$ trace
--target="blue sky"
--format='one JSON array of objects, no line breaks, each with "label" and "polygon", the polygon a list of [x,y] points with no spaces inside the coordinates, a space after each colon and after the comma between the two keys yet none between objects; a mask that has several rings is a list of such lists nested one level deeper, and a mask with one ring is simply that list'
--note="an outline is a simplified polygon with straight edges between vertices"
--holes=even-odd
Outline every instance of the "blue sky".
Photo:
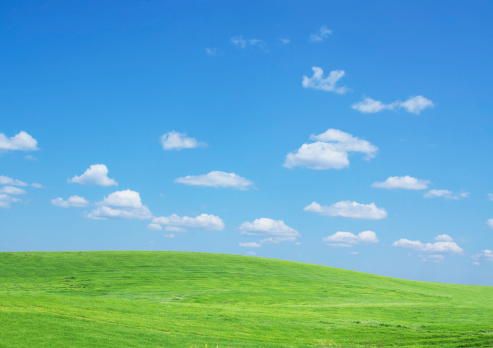
[{"label": "blue sky", "polygon": [[61,250],[176,250],[244,254],[307,262],[403,278],[433,281],[493,285],[493,152],[492,87],[492,2],[366,1],[272,1],[268,2],[184,1],[103,1],[2,1],[0,9],[0,251]]}]

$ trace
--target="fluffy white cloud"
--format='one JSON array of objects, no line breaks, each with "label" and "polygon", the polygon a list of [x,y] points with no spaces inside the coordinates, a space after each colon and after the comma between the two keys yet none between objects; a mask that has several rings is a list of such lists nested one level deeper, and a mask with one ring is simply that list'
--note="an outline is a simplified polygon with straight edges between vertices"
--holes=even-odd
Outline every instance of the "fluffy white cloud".
[{"label": "fluffy white cloud", "polygon": [[284,241],[294,241],[300,236],[299,232],[292,228],[288,226],[281,220],[275,220],[268,218],[260,218],[250,222],[244,222],[240,227],[243,235],[250,235],[268,237],[260,241],[260,243],[278,243]]},{"label": "fluffy white cloud", "polygon": [[304,211],[312,212],[333,217],[340,217],[362,219],[377,220],[382,219],[387,217],[387,213],[385,209],[376,207],[375,203],[364,204],[348,201],[341,201],[329,206],[322,206],[318,203],[314,202],[304,208]]},{"label": "fluffy white cloud", "polygon": [[8,138],[4,133],[0,133],[0,151],[4,150],[7,151],[11,150],[14,151],[16,150],[21,151],[33,151],[38,150],[37,144],[37,140],[27,133],[22,131],[12,137]]},{"label": "fluffy white cloud", "polygon": [[262,247],[260,246],[262,245],[256,242],[247,242],[243,243],[241,241],[238,245],[241,247],[256,248]]},{"label": "fluffy white cloud", "polygon": [[389,104],[385,104],[380,101],[375,100],[371,98],[366,98],[362,101],[354,104],[350,107],[363,113],[376,113],[385,110],[394,110],[398,108],[402,108],[411,113],[418,114],[425,109],[433,107],[434,105],[432,101],[422,96],[414,96],[416,97],[411,97],[407,100],[403,102],[401,101],[396,101]]},{"label": "fluffy white cloud", "polygon": [[143,205],[141,201],[140,194],[137,192],[126,189],[128,190],[118,191],[112,193],[103,199],[103,201],[96,203],[97,208],[90,212],[86,217],[93,219],[150,219],[152,215],[147,206]]},{"label": "fluffy white cloud", "polygon": [[309,39],[313,42],[319,42],[323,41],[327,38],[332,34],[332,31],[328,29],[325,25],[322,25],[318,32],[310,34]]},{"label": "fluffy white cloud", "polygon": [[488,219],[487,221],[487,225],[492,229],[493,229],[493,219]]},{"label": "fluffy white cloud", "polygon": [[263,40],[255,39],[245,39],[244,40],[242,36],[235,36],[230,39],[230,42],[235,46],[242,49],[246,48],[248,46],[255,46],[265,50],[266,46],[266,44]]},{"label": "fluffy white cloud", "polygon": [[0,185],[4,185],[21,186],[28,186],[28,184],[19,180],[10,178],[11,177],[4,176],[0,176]]},{"label": "fluffy white cloud", "polygon": [[242,190],[247,190],[253,187],[254,183],[253,182],[234,173],[228,173],[220,171],[212,171],[207,174],[195,176],[187,176],[176,179],[175,182],[190,185],[198,186],[221,187],[227,187],[236,188]]},{"label": "fluffy white cloud", "polygon": [[376,188],[393,189],[401,189],[420,190],[427,189],[430,182],[429,180],[418,179],[407,175],[399,177],[395,176],[387,178],[384,182],[374,182],[371,186]]},{"label": "fluffy white cloud", "polygon": [[200,147],[204,147],[207,145],[202,142],[198,142],[196,139],[189,137],[182,133],[173,131],[166,133],[161,136],[161,140],[162,146],[164,150],[175,150],[188,149]]},{"label": "fluffy white cloud", "polygon": [[75,183],[85,185],[91,185],[112,186],[116,186],[119,184],[115,180],[110,178],[107,176],[108,172],[106,165],[102,164],[89,165],[91,166],[80,176],[75,175],[72,179],[68,179],[68,183]]},{"label": "fluffy white cloud", "polygon": [[147,228],[150,230],[156,231],[160,231],[162,230],[162,226],[158,224],[152,223],[151,223],[147,225]]},{"label": "fluffy white cloud", "polygon": [[210,230],[224,230],[224,222],[220,217],[212,215],[207,214],[203,214],[196,216],[198,217],[178,216],[177,214],[173,214],[167,217],[153,217],[152,223],[164,225],[189,227],[190,228],[198,228]]},{"label": "fluffy white cloud", "polygon": [[21,200],[10,196],[6,194],[0,194],[0,208],[10,208],[11,203],[20,202]]},{"label": "fluffy white cloud", "polygon": [[84,207],[88,205],[89,203],[86,199],[80,196],[76,195],[69,197],[66,201],[61,198],[52,199],[51,201],[52,205],[60,207],[68,208],[71,207]]},{"label": "fluffy white cloud", "polygon": [[442,190],[432,189],[424,195],[424,197],[429,198],[440,197],[448,199],[456,200],[469,197],[469,193],[467,192],[463,192],[455,194],[451,191],[447,190]]},{"label": "fluffy white cloud", "polygon": [[339,231],[334,234],[324,238],[323,239],[324,242],[331,246],[340,247],[350,247],[356,244],[368,244],[377,243],[378,239],[375,232],[371,231],[364,231],[356,235],[352,233],[348,232],[343,232]]},{"label": "fluffy white cloud", "polygon": [[452,242],[453,240],[454,239],[450,236],[446,234],[441,234],[443,235],[439,235],[436,237],[435,238],[436,241],[447,242]]},{"label": "fluffy white cloud", "polygon": [[423,252],[442,253],[462,253],[463,249],[456,244],[450,236],[446,235],[440,235],[435,238],[436,242],[432,243],[423,243],[419,240],[414,241],[406,239],[401,239],[393,243],[392,246],[396,247],[409,248],[418,250]]},{"label": "fluffy white cloud", "polygon": [[0,188],[0,194],[16,195],[25,194],[26,194],[26,191],[23,189],[13,186],[5,186]]},{"label": "fluffy white cloud", "polygon": [[335,70],[331,71],[327,77],[323,78],[323,69],[319,67],[311,67],[314,73],[312,77],[303,76],[302,85],[305,88],[309,88],[313,89],[320,90],[342,94],[346,93],[349,89],[346,87],[336,87],[337,81],[341,79],[345,75],[345,71],[341,70]]},{"label": "fluffy white cloud", "polygon": [[375,156],[378,148],[367,141],[354,136],[348,133],[335,129],[329,129],[325,132],[317,135],[311,134],[310,139],[317,142],[302,145],[296,152],[290,153],[286,156],[284,167],[291,168],[297,166],[301,166],[316,170],[333,169],[341,169],[350,165],[348,157],[350,153],[358,152],[366,154],[367,161]]}]

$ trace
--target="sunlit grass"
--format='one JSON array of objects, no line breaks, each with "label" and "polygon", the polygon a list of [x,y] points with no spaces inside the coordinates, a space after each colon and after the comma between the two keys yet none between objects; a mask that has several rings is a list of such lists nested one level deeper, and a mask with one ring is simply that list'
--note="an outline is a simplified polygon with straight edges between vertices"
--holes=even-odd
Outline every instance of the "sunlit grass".
[{"label": "sunlit grass", "polygon": [[174,252],[69,252],[37,253],[0,253],[0,346],[65,347],[109,347],[132,346],[193,347],[336,347],[442,346],[453,347],[493,346],[493,287],[485,287],[419,282],[394,279],[321,266],[276,260],[229,255]]}]

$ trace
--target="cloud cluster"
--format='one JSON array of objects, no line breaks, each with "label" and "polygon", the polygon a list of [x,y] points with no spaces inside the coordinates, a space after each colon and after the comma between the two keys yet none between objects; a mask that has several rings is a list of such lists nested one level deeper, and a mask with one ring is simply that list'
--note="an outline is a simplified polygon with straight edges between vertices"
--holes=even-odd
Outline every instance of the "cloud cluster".
[{"label": "cloud cluster", "polygon": [[328,38],[332,33],[332,30],[330,30],[324,25],[322,25],[318,32],[310,34],[309,39],[310,41],[315,42],[321,42]]},{"label": "cloud cluster", "polygon": [[240,227],[243,235],[259,236],[266,237],[260,241],[260,244],[267,243],[277,243],[285,241],[294,241],[300,236],[299,232],[292,228],[288,226],[281,220],[275,220],[268,218],[260,218],[255,220],[252,222],[244,222]]},{"label": "cloud cluster", "polygon": [[[212,215],[206,214],[202,214],[195,217],[181,216],[176,215],[178,214],[173,214],[167,217],[154,217],[152,220],[152,224],[167,225],[170,227],[180,227],[197,228],[211,230],[223,230],[225,225],[223,221],[220,217]],[[176,228],[168,229],[167,227],[166,231],[183,231],[180,229],[174,229]]]},{"label": "cloud cluster", "polygon": [[316,202],[314,202],[307,206],[302,210],[317,213],[320,215],[325,215],[333,217],[339,217],[360,219],[377,220],[387,218],[387,213],[385,209],[376,207],[375,203],[364,204],[348,201],[341,201],[329,206],[323,206]]},{"label": "cloud cluster", "polygon": [[429,198],[441,197],[447,199],[456,200],[469,197],[469,193],[467,192],[463,192],[455,194],[452,191],[448,190],[443,190],[433,189],[424,194],[424,197]]},{"label": "cloud cluster", "polygon": [[0,188],[0,194],[15,195],[19,195],[26,194],[26,192],[25,190],[18,187],[12,186],[5,186]]},{"label": "cloud cluster", "polygon": [[493,262],[493,250],[482,250],[481,252],[477,254],[472,256],[473,259],[477,261],[473,264],[479,265],[479,261],[486,261]]},{"label": "cloud cluster", "polygon": [[72,207],[84,207],[88,205],[89,203],[86,199],[80,196],[76,195],[70,197],[66,200],[61,199],[63,198],[56,198],[51,200],[52,205],[59,207],[67,208]]},{"label": "cloud cluster", "polygon": [[184,184],[188,185],[199,186],[219,187],[228,188],[234,188],[242,190],[247,190],[254,187],[254,183],[252,181],[242,177],[234,173],[228,173],[220,171],[212,171],[207,174],[203,175],[191,176],[187,176],[175,179],[175,182]]},{"label": "cloud cluster", "polygon": [[351,107],[354,109],[363,113],[376,113],[385,110],[395,110],[399,108],[405,109],[408,112],[416,114],[420,114],[425,109],[433,107],[434,103],[430,100],[420,95],[418,96],[414,96],[403,102],[401,101],[396,101],[389,104],[385,104],[380,101],[375,100],[371,98],[366,98],[362,101],[354,104]]},{"label": "cloud cluster", "polygon": [[335,70],[331,71],[327,77],[323,78],[323,69],[319,67],[311,67],[314,73],[311,77],[303,76],[302,85],[304,88],[308,88],[330,92],[334,92],[340,94],[345,94],[349,89],[346,87],[336,87],[336,83],[345,75],[345,71],[341,70]]},{"label": "cloud cluster", "polygon": [[161,136],[161,141],[163,150],[175,150],[188,149],[207,146],[205,143],[197,141],[196,139],[189,137],[182,133],[172,131],[167,133],[166,133]]},{"label": "cloud cluster", "polygon": [[341,169],[350,165],[348,158],[349,154],[358,152],[365,154],[367,161],[375,156],[378,148],[367,141],[354,136],[348,133],[335,129],[329,129],[325,132],[317,135],[312,134],[309,139],[316,142],[303,144],[296,152],[290,153],[286,156],[284,166],[290,168],[300,166],[318,170],[333,169]]},{"label": "cloud cluster", "polygon": [[28,186],[28,184],[19,180],[10,178],[6,176],[0,175],[0,185],[7,185],[20,186],[24,186],[22,187]]},{"label": "cloud cluster", "polygon": [[39,150],[37,146],[37,140],[30,135],[24,131],[22,131],[12,137],[8,138],[4,133],[0,133],[0,151],[4,150],[5,151],[32,151]]},{"label": "cloud cluster", "polygon": [[401,239],[393,243],[392,246],[395,247],[409,248],[417,250],[422,252],[441,253],[462,253],[463,249],[455,243],[451,237],[445,234],[436,237],[434,243],[423,243],[418,240],[414,241],[406,239]]},{"label": "cloud cluster", "polygon": [[97,208],[96,208],[85,216],[92,219],[99,219],[103,220],[108,219],[138,219],[143,220],[152,218],[152,215],[147,206],[143,205],[141,201],[140,194],[137,192],[127,189],[122,191],[117,191],[110,194],[101,201],[96,203]]},{"label": "cloud cluster", "polygon": [[407,175],[402,177],[395,176],[387,178],[384,182],[374,182],[371,186],[376,188],[393,189],[399,189],[420,190],[427,189],[430,182],[429,180],[418,179]]},{"label": "cloud cluster", "polygon": [[356,235],[352,233],[348,232],[343,232],[339,231],[334,234],[324,238],[322,240],[330,246],[339,247],[351,247],[357,244],[369,244],[378,243],[378,239],[375,232],[371,231],[364,231]]},{"label": "cloud cluster", "polygon": [[75,175],[72,179],[68,179],[68,183],[75,183],[85,185],[115,186],[119,185],[115,180],[110,178],[107,176],[108,172],[106,165],[102,164],[94,164],[89,167],[83,174],[79,176]]}]

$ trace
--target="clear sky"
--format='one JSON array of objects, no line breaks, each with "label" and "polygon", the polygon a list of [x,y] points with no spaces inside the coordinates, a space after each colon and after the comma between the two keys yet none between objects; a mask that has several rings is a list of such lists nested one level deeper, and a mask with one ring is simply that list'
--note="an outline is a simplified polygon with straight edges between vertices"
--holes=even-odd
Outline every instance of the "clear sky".
[{"label": "clear sky", "polygon": [[492,115],[493,5],[491,1],[86,1],[3,1],[0,7],[0,251],[111,250],[180,250],[253,255],[319,264],[402,278],[446,282],[493,285],[493,120]]}]

